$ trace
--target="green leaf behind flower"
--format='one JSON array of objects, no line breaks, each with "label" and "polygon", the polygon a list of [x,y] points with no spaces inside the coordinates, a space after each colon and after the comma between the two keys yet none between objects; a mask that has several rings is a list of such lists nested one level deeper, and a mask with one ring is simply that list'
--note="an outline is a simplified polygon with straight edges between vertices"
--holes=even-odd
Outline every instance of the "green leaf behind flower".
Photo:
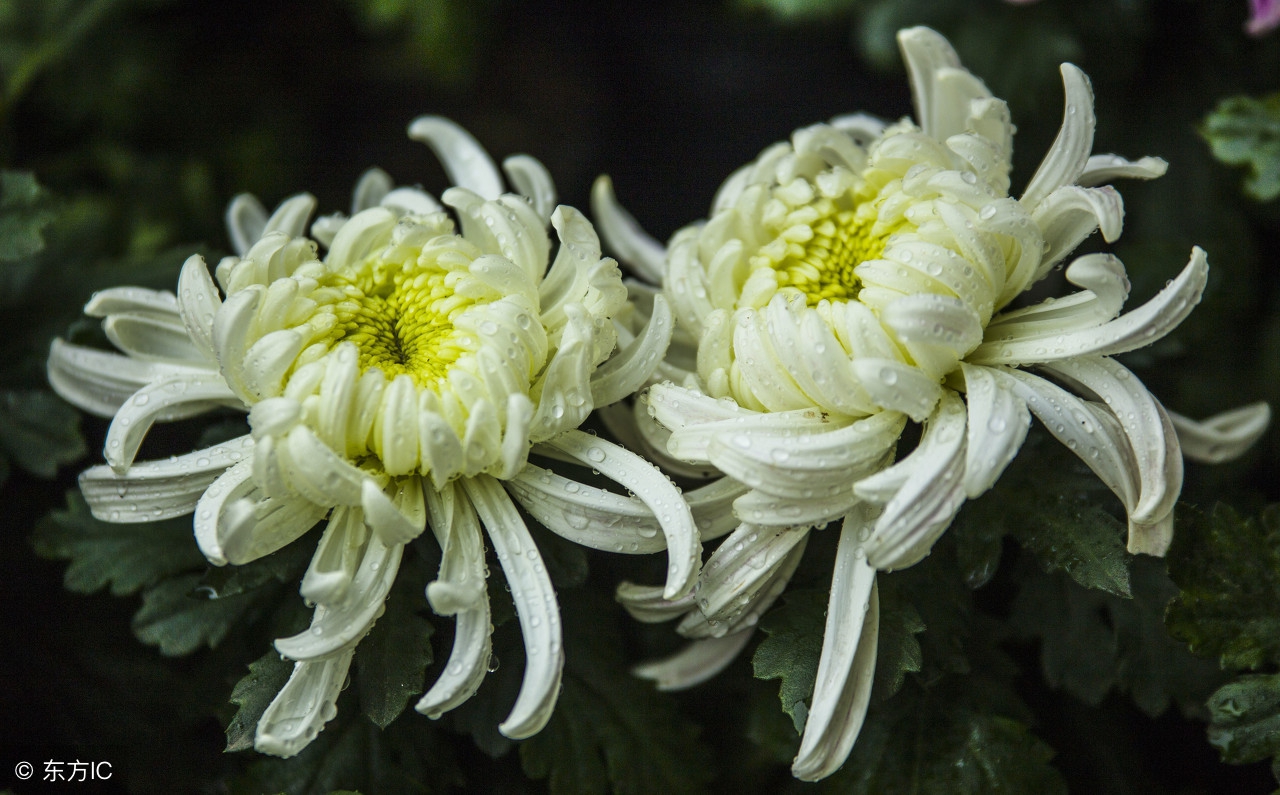
[{"label": "green leaf behind flower", "polygon": [[823,641],[827,595],[821,590],[796,590],[788,592],[782,599],[782,605],[768,612],[758,624],[767,637],[757,647],[752,659],[755,676],[760,679],[780,679],[779,697],[783,711],[791,717],[797,733],[802,732],[808,713],[807,703],[812,695]]},{"label": "green leaf behind flower", "polygon": [[231,752],[245,750],[253,747],[257,724],[271,702],[283,687],[294,669],[294,663],[284,659],[273,649],[249,665],[249,673],[237,682],[228,700],[239,708],[226,728],[227,745],[224,751]]},{"label": "green leaf behind flower", "polygon": [[426,578],[417,557],[411,557],[403,563],[385,607],[385,612],[358,646],[356,656],[356,682],[363,712],[378,727],[385,728],[402,713],[413,695],[423,692],[424,671],[434,658],[430,640],[434,630],[433,624],[421,614],[428,607],[424,595]]},{"label": "green leaf behind flower", "polygon": [[630,675],[617,630],[600,617],[618,608],[599,599],[581,599],[563,606],[566,660],[560,701],[547,727],[519,746],[524,773],[536,779],[547,779],[552,794],[615,792],[621,795],[643,795],[647,793],[695,793],[705,791],[712,772],[711,753],[698,739],[699,729],[681,715],[672,696],[654,692],[651,685]]},{"label": "green leaf behind flower", "polygon": [[132,594],[174,575],[202,567],[206,563],[193,540],[190,517],[181,517],[161,522],[138,524],[119,524],[104,522],[94,518],[79,491],[71,490],[66,493],[67,508],[52,512],[37,525],[32,539],[36,552],[43,557],[70,560],[63,580],[68,589],[80,593],[93,593],[105,587],[115,596]]},{"label": "green leaf behind flower", "polygon": [[1201,134],[1208,142],[1214,157],[1227,164],[1236,166],[1247,165],[1250,173],[1245,182],[1245,193],[1259,201],[1270,201],[1280,196],[1280,92],[1259,98],[1237,96],[1224,99],[1204,120],[1200,129]]},{"label": "green leaf behind flower", "polygon": [[1178,528],[1168,555],[1169,574],[1180,590],[1168,609],[1165,622],[1171,635],[1187,642],[1193,652],[1217,658],[1224,668],[1253,669],[1269,664],[1280,664],[1280,505],[1271,505],[1256,518],[1243,518],[1229,506],[1219,504],[1207,514],[1188,506],[1179,507]]}]

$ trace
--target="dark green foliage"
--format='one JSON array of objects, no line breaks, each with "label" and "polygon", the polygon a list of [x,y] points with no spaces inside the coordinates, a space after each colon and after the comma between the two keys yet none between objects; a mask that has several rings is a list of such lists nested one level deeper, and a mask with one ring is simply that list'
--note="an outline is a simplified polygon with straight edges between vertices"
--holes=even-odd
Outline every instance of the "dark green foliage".
[{"label": "dark green foliage", "polygon": [[1280,92],[1259,98],[1237,96],[1223,99],[1211,113],[1205,117],[1200,132],[1208,142],[1214,157],[1227,164],[1235,166],[1248,165],[1249,175],[1245,182],[1245,193],[1259,201],[1270,201],[1280,196]]},{"label": "dark green foliage", "polygon": [[813,693],[824,630],[827,595],[820,591],[791,590],[783,599],[781,606],[770,611],[760,622],[760,627],[767,637],[758,645],[752,660],[755,676],[760,679],[781,679],[779,695],[783,711],[791,717],[797,733],[802,732],[808,713],[808,702]]},{"label": "dark green foliage", "polygon": [[64,578],[65,587],[79,593],[91,593],[107,587],[116,596],[128,595],[153,585],[168,577],[203,567],[204,559],[193,541],[190,516],[155,523],[135,524],[114,524],[95,519],[78,491],[72,490],[66,494],[67,508],[53,512],[37,525],[33,538],[34,549],[43,557],[70,560]]},{"label": "dark green foliage", "polygon": [[357,686],[363,713],[377,726],[384,729],[402,713],[413,695],[423,692],[424,671],[434,658],[430,640],[434,630],[433,624],[422,615],[428,609],[424,594],[426,580],[421,563],[415,557],[404,561],[386,605],[385,612],[360,644],[355,657]]},{"label": "dark green foliage", "polygon": [[1169,606],[1166,621],[1169,633],[1188,643],[1193,652],[1218,659],[1223,668],[1248,669],[1280,664],[1280,504],[1267,507],[1258,518],[1243,518],[1228,506],[1219,504],[1207,514],[1190,507],[1180,508],[1178,528],[1168,557],[1170,576],[1180,591]]},{"label": "dark green foliage", "polygon": [[[0,171],[0,262],[7,273],[0,283],[7,285],[13,281],[12,269],[23,270],[22,265],[14,264],[31,257],[43,250],[45,246],[43,231],[55,217],[48,194],[38,183],[32,174],[25,172]],[[0,291],[0,302],[9,297],[10,290]]]},{"label": "dark green foliage", "polygon": [[1280,757],[1280,674],[1243,676],[1217,690],[1209,699],[1207,705],[1211,714],[1208,736],[1211,743],[1218,748],[1224,760],[1235,763],[1256,762],[1272,757]]},{"label": "dark green foliage", "polygon": [[653,692],[652,685],[631,676],[616,627],[604,616],[618,616],[619,608],[601,600],[582,599],[563,606],[566,660],[559,705],[545,729],[519,746],[524,773],[536,779],[547,779],[552,794],[615,792],[621,795],[642,795],[646,793],[693,793],[705,791],[715,765],[708,749],[698,739],[699,729],[682,716],[672,696]]},{"label": "dark green foliage", "polygon": [[249,673],[238,681],[231,693],[229,701],[239,707],[226,729],[227,742],[225,751],[230,752],[252,749],[257,724],[271,702],[288,680],[294,668],[294,663],[284,659],[273,649],[249,665]]}]

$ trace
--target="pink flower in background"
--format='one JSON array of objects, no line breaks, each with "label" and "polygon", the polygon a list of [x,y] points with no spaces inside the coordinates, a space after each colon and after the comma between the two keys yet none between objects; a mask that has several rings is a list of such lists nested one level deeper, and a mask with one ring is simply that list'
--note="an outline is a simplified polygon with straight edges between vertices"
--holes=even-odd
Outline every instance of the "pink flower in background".
[{"label": "pink flower in background", "polygon": [[1280,0],[1250,0],[1251,10],[1251,16],[1245,27],[1247,32],[1251,35],[1257,37],[1264,35],[1280,25]]}]

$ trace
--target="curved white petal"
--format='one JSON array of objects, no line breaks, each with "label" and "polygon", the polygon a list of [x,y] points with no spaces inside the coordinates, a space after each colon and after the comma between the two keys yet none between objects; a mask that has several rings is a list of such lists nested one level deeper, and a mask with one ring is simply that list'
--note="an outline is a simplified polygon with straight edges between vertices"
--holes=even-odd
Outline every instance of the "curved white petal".
[{"label": "curved white petal", "polygon": [[1069,63],[1060,66],[1065,92],[1064,118],[1059,133],[1019,201],[1026,207],[1033,210],[1051,193],[1062,186],[1074,183],[1086,167],[1092,148],[1096,118],[1094,112],[1093,94],[1088,79],[1080,69]]},{"label": "curved white petal", "polygon": [[275,452],[285,479],[298,493],[319,505],[362,505],[364,484],[370,476],[330,449],[307,426],[299,424],[293,427],[284,438],[280,439]]},{"label": "curved white petal", "polygon": [[888,359],[864,358],[853,360],[852,367],[863,385],[875,403],[885,409],[904,413],[917,422],[923,422],[931,413],[943,394],[942,386],[916,368],[901,362]]},{"label": "curved white petal", "polygon": [[851,489],[841,488],[838,493],[822,496],[786,498],[767,494],[757,489],[752,489],[733,501],[734,512],[741,520],[770,527],[783,527],[795,525],[812,526],[822,525],[839,518],[846,514],[858,501]]},{"label": "curved white petal", "polygon": [[305,233],[308,219],[318,203],[313,195],[302,193],[291,197],[282,202],[267,220],[262,231],[261,236],[275,232],[282,232],[290,238],[299,237]]},{"label": "curved white petal", "polygon": [[653,681],[658,691],[673,691],[691,688],[714,677],[735,660],[752,636],[754,628],[748,628],[722,637],[694,640],[679,652],[663,659],[639,664],[632,669],[632,675]]},{"label": "curved white petal", "polygon": [[942,295],[916,294],[902,297],[886,306],[881,316],[883,324],[893,330],[901,343],[921,370],[934,379],[940,379],[953,370],[960,359],[981,342],[983,335],[982,320],[970,306],[958,299]]},{"label": "curved white petal", "polygon": [[578,427],[591,411],[589,380],[591,369],[591,322],[580,305],[570,305],[565,313],[567,321],[563,329],[559,345],[539,380],[534,383],[531,393],[537,404],[530,426],[529,439],[534,442],[542,441],[566,430]]},{"label": "curved white petal", "polygon": [[574,481],[530,463],[513,478],[504,482],[505,487],[523,508],[548,529],[575,543],[595,549],[620,553],[643,554],[661,551],[666,548],[666,540],[652,511],[639,499],[625,496]]},{"label": "curved white petal", "polygon": [[987,368],[961,363],[966,388],[967,432],[963,487],[967,498],[974,499],[992,487],[1019,450],[1030,427],[1030,413],[1025,402],[1005,384],[999,382]]},{"label": "curved white petal", "polygon": [[251,194],[246,193],[235,196],[228,206],[225,219],[233,250],[240,256],[244,256],[255,243],[262,237],[268,217],[265,209],[259,200]]},{"label": "curved white petal", "polygon": [[394,181],[386,172],[379,168],[374,167],[365,171],[358,180],[352,194],[351,215],[355,215],[369,208],[380,205],[384,197],[394,189]]},{"label": "curved white petal", "polygon": [[520,692],[509,716],[498,728],[501,733],[512,739],[523,739],[540,731],[551,716],[558,694],[564,661],[559,614],[555,594],[536,547],[523,521],[498,482],[485,474],[459,481],[488,533],[507,579],[516,607],[526,648],[526,666]]},{"label": "curved white petal", "polygon": [[1188,264],[1178,276],[1146,304],[1105,324],[1063,333],[1055,332],[1022,335],[1006,340],[994,340],[981,344],[965,359],[973,364],[992,365],[996,364],[1019,365],[1042,363],[1084,356],[1118,354],[1148,345],[1166,335],[1184,320],[1199,301],[1207,280],[1208,267],[1203,250],[1196,247]]},{"label": "curved white petal", "polygon": [[[178,374],[203,375],[213,371],[209,368],[154,362],[138,361],[122,355],[72,344],[56,338],[51,344],[47,368],[47,376],[51,386],[58,395],[80,409],[95,415],[110,418],[139,389],[155,379]],[[187,404],[176,412],[159,418],[166,421],[189,417],[211,409],[212,405]]]},{"label": "curved white petal", "polygon": [[868,511],[859,509],[845,520],[837,553],[827,612],[823,646],[819,661],[813,695],[801,741],[801,746],[792,766],[793,776],[806,781],[817,781],[831,774],[844,763],[855,742],[865,718],[874,678],[878,637],[878,599],[875,584],[876,569],[869,565],[858,538],[875,519]]},{"label": "curved white petal", "polygon": [[466,188],[489,200],[497,199],[503,192],[502,179],[494,163],[485,150],[471,134],[450,120],[436,116],[424,116],[413,120],[408,129],[409,137],[427,144],[437,156],[452,184]]},{"label": "curved white petal", "polygon": [[299,592],[308,602],[327,605],[339,603],[345,596],[357,572],[369,531],[365,525],[360,511],[348,506],[338,506],[332,513],[301,582]]},{"label": "curved white petal", "polygon": [[473,508],[454,483],[439,491],[430,488],[425,492],[433,530],[442,550],[440,569],[436,580],[427,585],[427,598],[436,613],[455,616],[455,630],[452,650],[440,676],[414,708],[434,720],[469,699],[479,687],[486,673],[491,650],[489,601],[485,585],[485,555],[480,525]]},{"label": "curved white petal", "polygon": [[721,637],[754,627],[762,616],[785,590],[802,558],[807,544],[807,534],[802,542],[797,544],[787,553],[782,561],[748,598],[748,603],[733,622],[711,621],[699,610],[690,610],[677,626],[677,632],[684,637],[695,639]]},{"label": "curved white petal", "polygon": [[317,605],[310,628],[296,635],[275,640],[275,648],[283,655],[299,661],[317,661],[354,647],[384,611],[384,603],[398,571],[403,551],[403,544],[385,546],[376,532],[369,534],[358,569],[342,600],[332,605]]},{"label": "curved white petal", "polygon": [[[919,446],[905,459],[890,470],[890,474],[872,477],[892,477],[891,470],[901,466],[910,473],[888,502],[865,546],[868,562],[879,569],[893,569],[912,565],[926,555],[943,531],[948,527],[964,501],[963,477],[966,443],[965,433],[966,415],[964,404],[954,392],[947,391],[926,424]],[[856,494],[865,494],[868,488],[859,482],[853,489]]]},{"label": "curved white petal", "polygon": [[337,713],[336,701],[346,679],[354,649],[349,650],[319,662],[297,662],[288,682],[276,696],[261,717],[256,730],[254,748],[261,753],[287,758],[295,755],[308,745]]},{"label": "curved white petal", "polygon": [[708,560],[698,583],[697,602],[700,612],[711,624],[732,624],[753,604],[755,597],[767,587],[773,574],[787,561],[789,553],[798,545],[804,544],[810,531],[808,527],[767,528],[744,522],[724,540]]},{"label": "curved white petal", "polygon": [[400,215],[408,214],[417,215],[426,215],[442,212],[444,208],[433,196],[418,188],[403,187],[389,191],[379,201],[376,205],[393,211]]},{"label": "curved white petal", "polygon": [[1086,187],[1104,184],[1120,178],[1147,179],[1157,178],[1166,173],[1169,164],[1161,158],[1147,156],[1133,162],[1114,154],[1097,154],[1089,157],[1083,171],[1077,179],[1076,184]]},{"label": "curved white petal", "polygon": [[635,270],[641,278],[653,284],[662,285],[664,277],[666,250],[660,243],[644,232],[632,215],[623,208],[617,200],[610,177],[601,174],[592,186],[591,209],[601,235],[621,261]]},{"label": "curved white petal", "polygon": [[193,526],[195,538],[201,551],[210,562],[219,567],[228,563],[219,541],[219,526],[222,520],[225,506],[248,495],[254,488],[252,458],[239,462],[227,469],[204,490],[195,508]]},{"label": "curved white petal", "polygon": [[1051,269],[1096,230],[1100,230],[1105,241],[1112,242],[1119,238],[1123,226],[1124,208],[1120,193],[1109,186],[1090,188],[1068,185],[1057,189],[1042,201],[1034,210],[1033,217],[1043,233],[1046,247],[1034,279],[1038,280],[1048,274]]},{"label": "curved white petal", "polygon": [[544,165],[535,158],[527,155],[517,155],[506,158],[503,162],[502,167],[509,181],[519,194],[528,198],[536,213],[544,219],[549,219],[556,205],[556,195],[554,183],[550,174]]},{"label": "curved white petal", "polygon": [[212,363],[216,356],[212,341],[212,333],[214,318],[222,303],[218,289],[203,258],[194,254],[184,264],[179,277],[177,299],[180,316],[191,342]]},{"label": "curved white petal", "polygon": [[662,586],[641,585],[625,581],[617,585],[615,598],[634,619],[643,623],[659,623],[674,619],[696,609],[695,594],[690,592],[673,599],[666,599],[663,594],[664,590]]},{"label": "curved white petal", "polygon": [[191,513],[206,490],[224,471],[238,462],[251,460],[254,442],[248,434],[210,448],[163,460],[136,463],[123,475],[106,466],[95,466],[83,472],[79,478],[80,489],[94,516],[105,521],[131,523],[158,521]]},{"label": "curved white petal", "polygon": [[1173,412],[1167,412],[1176,431],[1183,455],[1190,460],[1204,463],[1215,464],[1233,460],[1244,454],[1267,430],[1271,416],[1269,405],[1264,402],[1258,402],[1212,416],[1204,421],[1197,421]]},{"label": "curved white petal", "polygon": [[700,537],[690,509],[675,486],[669,479],[641,457],[612,443],[577,430],[571,430],[549,440],[544,444],[568,455],[619,483],[634,493],[656,516],[667,543],[669,566],[665,595],[674,598],[691,590],[697,578],[701,556]]},{"label": "curved white petal", "polygon": [[916,27],[899,31],[897,37],[910,80],[917,121],[928,136],[941,140],[964,129],[943,129],[940,125],[941,120],[954,121],[948,107],[951,98],[943,95],[937,84],[937,75],[940,70],[947,68],[961,69],[960,60],[950,44],[941,35],[926,27]]},{"label": "curved white petal", "polygon": [[1118,315],[1129,295],[1130,285],[1124,266],[1114,255],[1098,253],[1081,256],[1074,260],[1064,273],[1068,281],[1086,289],[1065,297],[1048,299],[1041,303],[999,314],[988,325],[984,336],[988,342],[1034,337],[1043,338],[1104,324]]},{"label": "curved white petal", "polygon": [[294,495],[262,496],[260,490],[252,490],[246,495],[226,504],[217,520],[216,542],[227,562],[236,565],[245,564],[281,549],[306,533],[328,513],[328,508]]},{"label": "curved white petal", "polygon": [[155,420],[183,413],[182,404],[196,403],[205,408],[219,404],[235,406],[241,404],[218,373],[211,372],[204,374],[179,374],[153,380],[136,392],[117,411],[108,430],[104,447],[104,455],[109,465],[118,473],[123,474],[132,464],[142,442]]},{"label": "curved white petal", "polygon": [[416,476],[393,478],[391,485],[395,495],[389,496],[373,480],[366,480],[362,487],[362,506],[366,522],[382,539],[386,545],[407,544],[423,532],[426,522],[426,511],[421,478]]},{"label": "curved white petal", "polygon": [[615,403],[633,394],[646,383],[665,354],[675,325],[667,300],[659,294],[654,297],[652,314],[642,333],[623,349],[616,353],[595,371],[591,378],[592,404],[598,408]]}]

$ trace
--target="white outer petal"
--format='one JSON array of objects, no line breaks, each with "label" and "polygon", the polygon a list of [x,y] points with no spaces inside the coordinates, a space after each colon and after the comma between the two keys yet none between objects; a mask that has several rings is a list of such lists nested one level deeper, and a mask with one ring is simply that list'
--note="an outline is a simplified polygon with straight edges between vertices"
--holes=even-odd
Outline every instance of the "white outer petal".
[{"label": "white outer petal", "polygon": [[625,210],[616,199],[611,180],[607,175],[600,175],[593,184],[591,196],[591,208],[601,235],[623,263],[633,268],[640,277],[652,284],[661,285],[664,279],[666,250],[662,245],[643,231],[632,215]]},{"label": "white outer petal", "polygon": [[122,405],[113,418],[104,443],[104,457],[116,472],[122,474],[132,465],[141,444],[154,422],[162,418],[184,413],[183,405],[195,403],[204,408],[219,404],[237,406],[241,403],[218,373],[210,372],[201,374],[181,374],[153,380],[139,390]]},{"label": "white outer petal", "polygon": [[546,441],[546,445],[569,455],[626,487],[645,503],[657,518],[667,543],[669,563],[665,595],[672,600],[692,589],[698,577],[701,549],[699,533],[688,505],[668,478],[643,458],[612,443],[577,430],[572,430]]},{"label": "white outer petal", "polygon": [[516,155],[504,159],[502,166],[509,181],[519,194],[527,198],[539,216],[545,219],[549,219],[556,205],[556,195],[554,183],[547,169],[540,161],[528,155]]},{"label": "white outer petal", "polygon": [[721,637],[694,640],[679,652],[662,659],[639,664],[632,669],[632,675],[653,681],[658,691],[672,691],[688,689],[713,678],[735,660],[752,636],[755,628],[748,628]]},{"label": "white outer petal", "polygon": [[235,196],[227,207],[225,219],[233,250],[240,256],[244,256],[248,251],[262,236],[268,217],[265,209],[259,200],[251,194],[246,193]]},{"label": "white outer petal", "polygon": [[494,163],[486,151],[471,134],[450,120],[436,116],[422,116],[411,122],[408,131],[409,137],[427,144],[437,156],[452,184],[466,188],[489,200],[497,199],[503,192],[502,179]]},{"label": "white outer petal", "polygon": [[285,758],[294,756],[311,742],[328,721],[337,716],[336,701],[345,681],[354,650],[349,650],[320,662],[298,662],[284,688],[278,693],[260,719],[255,734],[255,749],[262,753]]},{"label": "white outer petal", "polygon": [[654,296],[653,311],[642,333],[629,345],[617,352],[591,375],[592,404],[598,408],[613,404],[633,394],[646,383],[667,351],[674,328],[674,320],[665,297],[660,294]]},{"label": "white outer petal", "polygon": [[1069,63],[1063,63],[1060,68],[1064,82],[1065,99],[1063,123],[1056,139],[1020,199],[1021,203],[1030,210],[1034,210],[1050,193],[1062,186],[1073,184],[1085,169],[1092,149],[1096,119],[1094,113],[1093,94],[1087,77],[1080,69]]},{"label": "white outer petal", "polygon": [[951,46],[940,34],[926,27],[915,27],[899,31],[897,37],[910,80],[917,120],[925,133],[940,141],[961,130],[947,130],[941,136],[938,121],[946,98],[939,96],[937,73],[944,68],[961,68],[960,60]]},{"label": "white outer petal", "polygon": [[1216,464],[1233,460],[1244,454],[1267,430],[1271,416],[1270,408],[1266,402],[1258,402],[1212,416],[1202,421],[1197,421],[1173,412],[1167,412],[1175,428],[1184,455],[1187,459],[1202,463]]},{"label": "white outer petal", "polygon": [[974,499],[992,487],[1019,450],[1030,427],[1031,417],[1025,401],[1016,395],[1007,385],[997,381],[995,377],[987,368],[960,363],[966,383],[967,427],[966,457],[963,482],[966,498]]},{"label": "white outer petal", "polygon": [[1097,154],[1089,157],[1083,171],[1075,182],[1082,187],[1089,187],[1106,183],[1119,178],[1152,179],[1162,176],[1167,170],[1169,164],[1161,158],[1147,156],[1133,162],[1114,154]]},{"label": "white outer petal", "polygon": [[875,583],[876,570],[869,565],[858,537],[875,520],[870,511],[862,507],[846,517],[837,551],[821,652],[812,700],[801,741],[801,746],[792,766],[793,775],[802,780],[815,781],[830,775],[844,763],[854,744],[864,721],[874,679],[878,634],[878,601]]},{"label": "white outer petal", "polygon": [[507,579],[520,623],[526,650],[526,666],[520,692],[509,716],[498,728],[502,734],[513,739],[523,739],[539,732],[551,716],[558,695],[564,661],[559,614],[555,594],[536,547],[523,521],[498,481],[485,475],[460,480],[462,486],[488,533]]}]

